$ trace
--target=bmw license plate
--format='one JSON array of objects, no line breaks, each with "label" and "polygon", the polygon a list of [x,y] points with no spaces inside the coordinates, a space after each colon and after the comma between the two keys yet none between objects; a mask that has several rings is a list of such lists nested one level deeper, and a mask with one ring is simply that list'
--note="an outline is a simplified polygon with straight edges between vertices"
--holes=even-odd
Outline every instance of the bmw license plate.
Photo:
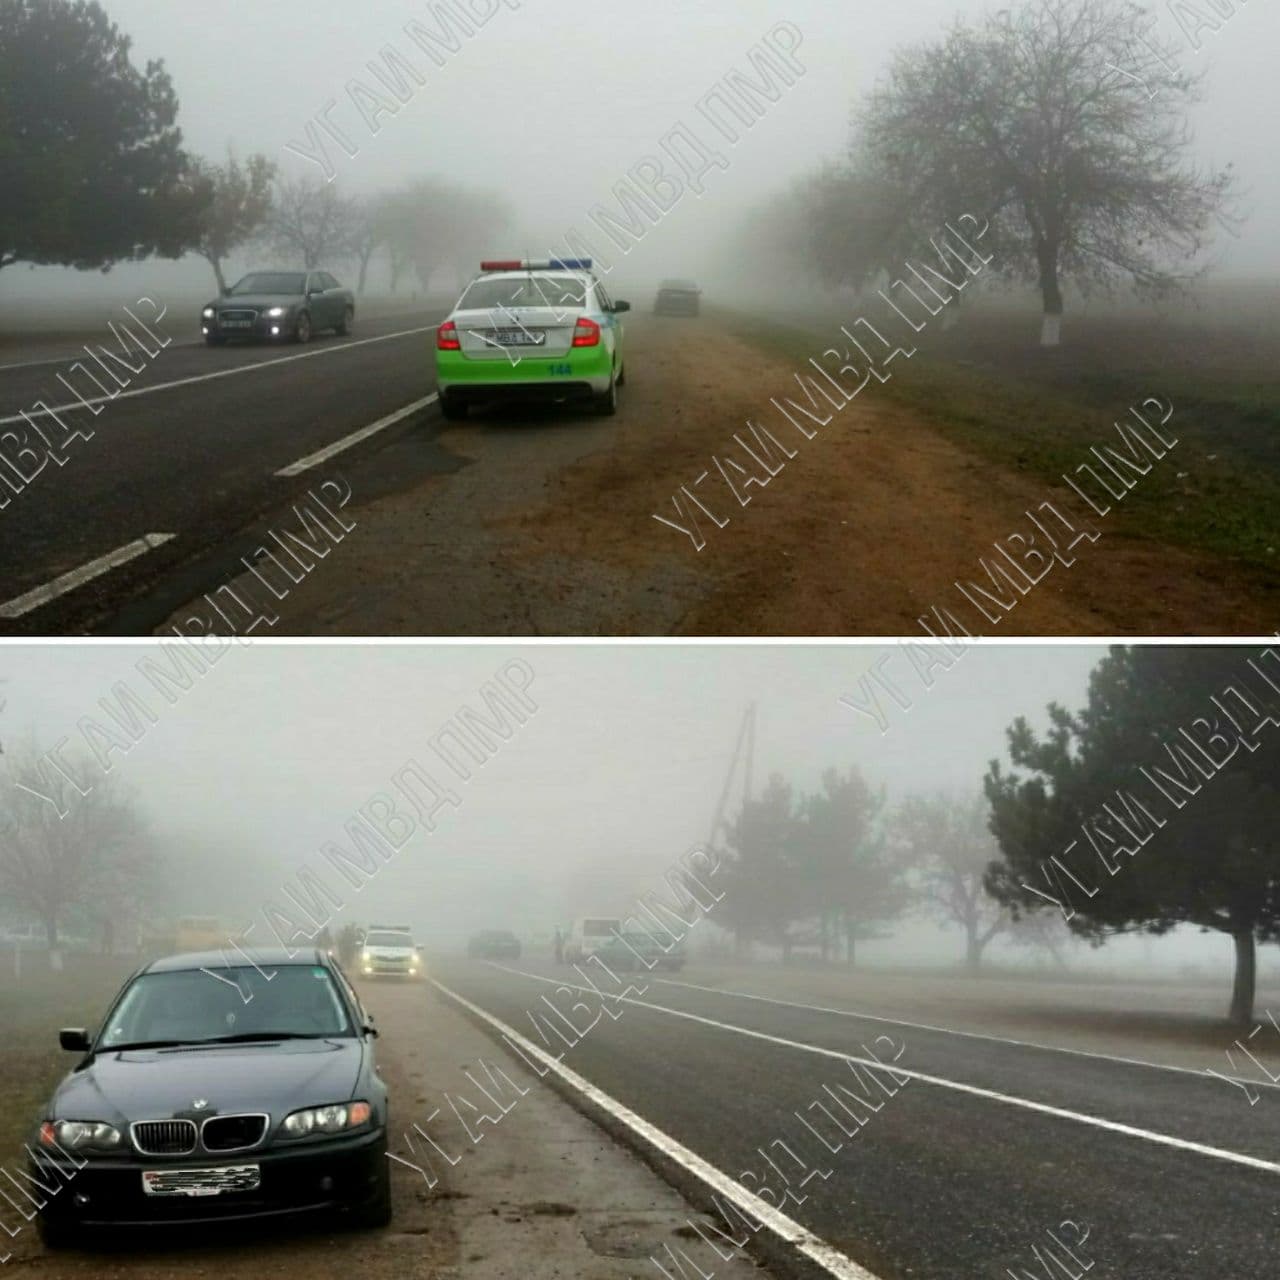
[{"label": "bmw license plate", "polygon": [[142,1176],[144,1194],[155,1196],[181,1196],[199,1198],[214,1196],[230,1192],[256,1191],[260,1184],[260,1165],[254,1164],[203,1169],[143,1170]]},{"label": "bmw license plate", "polygon": [[486,335],[487,339],[497,345],[505,347],[530,346],[543,346],[546,341],[546,332],[533,332],[521,329],[507,329],[494,331]]},{"label": "bmw license plate", "polygon": [[248,329],[252,328],[252,321],[242,320],[222,320],[221,327],[225,329]]}]

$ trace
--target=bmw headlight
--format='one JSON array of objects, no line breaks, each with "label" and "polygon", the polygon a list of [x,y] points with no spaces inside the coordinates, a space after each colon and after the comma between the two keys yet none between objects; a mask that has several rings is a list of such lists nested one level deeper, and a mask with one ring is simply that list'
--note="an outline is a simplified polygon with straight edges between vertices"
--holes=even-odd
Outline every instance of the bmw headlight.
[{"label": "bmw headlight", "polygon": [[215,307],[209,306],[202,311],[202,318],[207,319],[211,319],[215,318]]},{"label": "bmw headlight", "polygon": [[270,318],[281,318],[287,314],[287,308],[283,307],[275,307],[267,310],[267,316]]},{"label": "bmw headlight", "polygon": [[334,1134],[360,1127],[368,1123],[371,1115],[371,1107],[367,1102],[360,1102],[331,1105],[297,1111],[286,1117],[282,1125],[283,1135],[290,1138],[302,1138],[318,1134]]},{"label": "bmw headlight", "polygon": [[118,1130],[109,1124],[89,1121],[59,1120],[42,1124],[40,1132],[40,1143],[45,1146],[59,1146],[68,1150],[86,1149],[111,1150],[121,1146],[122,1136]]}]

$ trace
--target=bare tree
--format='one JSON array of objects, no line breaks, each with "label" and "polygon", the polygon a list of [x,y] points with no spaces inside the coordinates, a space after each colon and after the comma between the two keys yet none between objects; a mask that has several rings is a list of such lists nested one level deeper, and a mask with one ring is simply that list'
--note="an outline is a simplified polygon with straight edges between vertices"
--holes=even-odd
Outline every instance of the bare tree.
[{"label": "bare tree", "polygon": [[349,256],[355,226],[358,220],[356,202],[341,195],[334,184],[328,184],[318,179],[301,179],[278,183],[272,210],[264,224],[265,235],[277,252],[287,255],[307,270],[317,269],[323,264]]},{"label": "bare tree", "polygon": [[987,894],[983,881],[989,864],[998,853],[998,845],[988,828],[989,806],[982,794],[965,798],[939,793],[928,797],[911,797],[894,816],[894,839],[904,858],[919,876],[921,894],[926,907],[943,925],[958,924],[966,933],[965,963],[970,972],[978,972],[986,946],[1011,925],[1008,911]]},{"label": "bare tree", "polygon": [[901,52],[859,117],[860,136],[881,169],[901,182],[923,232],[967,212],[990,226],[981,244],[1004,277],[1035,282],[1043,299],[1042,345],[1058,345],[1066,279],[1083,288],[1127,280],[1142,292],[1167,292],[1191,276],[1190,262],[1208,242],[1211,221],[1223,209],[1231,190],[1230,172],[1203,173],[1185,162],[1191,138],[1186,109],[1199,99],[1202,77],[1178,70],[1156,33],[1156,19],[1126,0],[1028,0],[1017,8],[988,16],[973,27],[960,21],[941,42]]},{"label": "bare tree", "polygon": [[378,202],[367,199],[360,199],[352,202],[347,249],[358,264],[358,276],[357,293],[361,295],[365,293],[370,260],[384,243],[385,233],[380,220]]},{"label": "bare tree", "polygon": [[40,769],[41,755],[31,741],[16,746],[10,743],[5,754],[10,776],[0,829],[0,893],[14,904],[36,915],[44,925],[53,964],[59,964],[59,932],[73,910],[94,903],[109,882],[118,893],[149,863],[135,858],[140,837],[138,818],[132,801],[123,793],[114,775],[102,775],[83,787],[55,768]]},{"label": "bare tree", "polygon": [[227,287],[223,272],[223,263],[233,251],[252,239],[264,225],[272,209],[272,186],[277,167],[261,154],[251,155],[243,166],[229,150],[226,165],[216,166],[199,160],[192,165],[196,180],[206,183],[211,193],[211,199],[203,214],[196,251],[208,261],[214,270],[219,294],[226,294]]},{"label": "bare tree", "polygon": [[423,289],[428,289],[432,275],[441,266],[456,266],[468,280],[481,257],[494,254],[493,240],[511,221],[510,211],[501,199],[490,194],[463,189],[441,179],[431,177],[419,179],[380,198],[377,221],[380,236],[391,254],[393,287],[402,272],[411,265]]}]

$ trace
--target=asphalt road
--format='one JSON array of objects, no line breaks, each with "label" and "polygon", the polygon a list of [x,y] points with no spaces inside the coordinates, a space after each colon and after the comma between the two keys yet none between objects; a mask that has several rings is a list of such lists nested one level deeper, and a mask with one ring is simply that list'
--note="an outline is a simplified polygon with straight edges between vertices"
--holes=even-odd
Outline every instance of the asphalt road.
[{"label": "asphalt road", "polygon": [[[433,416],[429,406],[311,470],[289,478],[275,474],[433,393],[432,331],[445,311],[423,308],[359,319],[351,339],[322,335],[306,346],[235,345],[213,350],[194,340],[187,317],[168,315],[156,330],[173,341],[134,376],[114,365],[127,384],[111,402],[62,414],[68,425],[95,434],[67,446],[64,466],[49,462],[21,492],[3,491],[10,504],[0,511],[0,606],[152,534],[172,539],[51,603],[15,619],[0,618],[2,630],[44,634],[109,629],[115,605],[238,530],[263,512],[284,507],[326,479],[339,475],[359,452],[381,448],[398,435],[424,430]],[[7,352],[0,368],[0,433],[32,431],[19,415],[41,402],[55,409],[76,402],[59,373],[91,397],[100,395],[82,372],[68,373],[76,358],[73,347],[64,361],[23,362],[20,353]],[[101,368],[89,364],[99,382],[114,387]],[[166,616],[159,602],[151,611],[153,626]],[[15,445],[0,434],[0,445],[12,457]]]},{"label": "asphalt road", "polygon": [[[787,1189],[760,1154],[770,1154],[798,1198],[779,1204],[787,1215],[881,1280],[955,1280],[959,1277],[1045,1277],[1033,1249],[1057,1251],[1047,1232],[1072,1245],[1081,1237],[1059,1227],[1069,1219],[1089,1235],[1076,1254],[1092,1277],[1175,1280],[1272,1275],[1280,1222],[1280,1092],[1270,1088],[1253,1108],[1239,1089],[1194,1071],[1168,1070],[992,1039],[981,1040],[692,989],[697,968],[673,981],[653,980],[644,998],[621,1006],[618,1020],[605,1016],[564,1056],[564,1064],[727,1175],[757,1192],[767,1182],[780,1197]],[[581,982],[572,969],[526,961],[511,968],[461,961],[437,966],[435,975],[444,985],[538,1043],[529,1014],[548,995],[568,1013],[572,1000],[555,992],[556,982]],[[841,1114],[823,1087],[859,1089],[844,1055],[894,1057],[885,1034],[899,1045],[898,1069],[914,1078],[876,1096],[880,1110],[851,1106],[866,1122],[846,1138],[813,1102]],[[695,1241],[690,1256],[714,1272],[712,1252]],[[796,1117],[799,1112],[839,1151],[833,1153]],[[810,1177],[788,1158],[784,1146],[803,1162]],[[591,1020],[580,1012],[570,1015],[579,1027]]]}]

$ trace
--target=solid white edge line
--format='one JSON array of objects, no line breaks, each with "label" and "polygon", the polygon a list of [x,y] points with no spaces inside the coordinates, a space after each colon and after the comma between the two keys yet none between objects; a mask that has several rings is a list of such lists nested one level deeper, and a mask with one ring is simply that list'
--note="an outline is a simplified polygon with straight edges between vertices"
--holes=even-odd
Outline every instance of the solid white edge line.
[{"label": "solid white edge line", "polygon": [[16,619],[173,539],[176,534],[164,533],[147,535],[59,576],[50,582],[0,605],[0,618]]},{"label": "solid white edge line", "polygon": [[[1039,1043],[895,1019],[849,1010],[813,1005],[756,994],[655,977],[654,981],[667,985],[776,1005],[782,1007],[834,1015],[981,1041],[1080,1057],[1087,1059],[1188,1075],[1199,1078],[1207,1077],[1206,1071]],[[1280,1088],[1280,1083],[1242,1078],[1223,1073],[1224,1078],[1265,1088]]]},{"label": "solid white edge line", "polygon": [[[787,1039],[626,996],[617,996],[620,1001],[783,1047],[874,1067],[939,1087],[1130,1137],[1274,1174],[1280,1174],[1280,1164],[1137,1127],[932,1075],[902,1066],[896,1060],[890,1064],[861,1059],[840,1051]],[[493,962],[487,962],[491,967],[541,982],[589,993],[592,988],[524,972]]]},{"label": "solid white edge line", "polygon": [[35,420],[41,417],[71,412],[90,407],[251,372],[301,360],[344,352],[363,346],[434,331],[439,325],[432,325],[354,341],[248,365],[243,365],[193,377],[136,389],[131,391],[124,390],[112,395],[93,397],[75,403],[13,416],[0,418],[0,426],[22,422],[27,417]]},{"label": "solid white edge line", "polygon": [[496,1017],[445,986],[435,978],[430,978],[435,987],[519,1045],[569,1085],[668,1158],[680,1165],[746,1214],[766,1226],[777,1236],[838,1280],[881,1280],[875,1274],[866,1270],[786,1215],[745,1189],[720,1170],[567,1067]]},{"label": "solid white edge line", "polygon": [[275,476],[292,478],[322,464],[331,458],[379,432],[392,426],[438,400],[439,394],[434,393],[414,402],[370,425],[360,429],[316,452],[275,472]]}]

